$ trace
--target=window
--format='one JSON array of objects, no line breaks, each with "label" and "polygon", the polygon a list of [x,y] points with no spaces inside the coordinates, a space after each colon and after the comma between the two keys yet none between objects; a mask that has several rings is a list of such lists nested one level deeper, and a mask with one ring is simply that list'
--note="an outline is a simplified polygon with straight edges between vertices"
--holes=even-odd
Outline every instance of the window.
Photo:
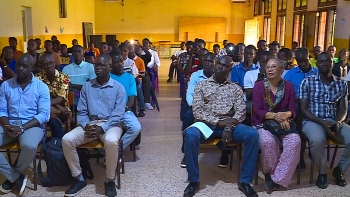
[{"label": "window", "polygon": [[321,7],[325,7],[335,5],[336,6],[337,4],[337,0],[318,0],[318,4],[319,2],[318,6]]},{"label": "window", "polygon": [[282,12],[280,11],[285,12],[286,12],[287,2],[287,0],[278,0],[278,12]]},{"label": "window", "polygon": [[336,11],[334,10],[328,10],[324,11],[321,11],[316,14],[315,36],[314,44],[320,46],[325,49],[329,46],[333,44],[334,36],[334,31],[336,15]]},{"label": "window", "polygon": [[278,16],[277,21],[277,28],[276,37],[276,41],[280,43],[281,46],[284,46],[285,44],[285,36],[286,20],[286,15],[280,15],[282,16]]},{"label": "window", "polygon": [[295,5],[294,10],[306,10],[307,8],[307,0],[295,0]]},{"label": "window", "polygon": [[294,17],[293,38],[293,41],[295,41],[299,43],[299,47],[305,46],[304,43],[304,38],[305,20],[305,14],[295,14]]},{"label": "window", "polygon": [[270,43],[270,39],[271,23],[271,17],[266,17],[264,18],[263,35],[263,39],[267,41],[267,43]]},{"label": "window", "polygon": [[264,5],[264,15],[271,15],[272,4],[272,0],[265,0]]},{"label": "window", "polygon": [[262,15],[261,14],[261,12],[262,0],[255,0],[254,3],[254,16]]}]

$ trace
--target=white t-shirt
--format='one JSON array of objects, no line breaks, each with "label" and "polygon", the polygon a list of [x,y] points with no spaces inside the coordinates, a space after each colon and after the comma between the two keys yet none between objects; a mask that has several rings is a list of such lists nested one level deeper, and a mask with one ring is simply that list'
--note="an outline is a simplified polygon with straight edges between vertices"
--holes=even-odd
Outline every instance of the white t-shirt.
[{"label": "white t-shirt", "polygon": [[177,58],[179,57],[179,55],[185,52],[188,52],[185,50],[178,50],[174,52],[176,53],[172,54]]},{"label": "white t-shirt", "polygon": [[247,71],[244,77],[244,89],[247,89],[254,88],[255,83],[257,80],[259,72],[260,74],[260,69],[256,69],[256,70]]},{"label": "white t-shirt", "polygon": [[2,72],[2,68],[0,66],[0,79],[1,81],[3,76]]},{"label": "white t-shirt", "polygon": [[125,71],[130,73],[134,75],[134,77],[137,77],[139,73],[138,74],[138,70],[134,61],[128,58],[125,60],[124,61],[124,69]]},{"label": "white t-shirt", "polygon": [[[157,52],[151,49],[148,50],[151,54],[152,55],[151,60],[148,64],[149,65],[145,65],[149,68],[153,68],[154,65],[157,64],[159,68],[160,64],[160,60]],[[143,50],[141,53],[141,55],[145,55],[146,54]]]}]

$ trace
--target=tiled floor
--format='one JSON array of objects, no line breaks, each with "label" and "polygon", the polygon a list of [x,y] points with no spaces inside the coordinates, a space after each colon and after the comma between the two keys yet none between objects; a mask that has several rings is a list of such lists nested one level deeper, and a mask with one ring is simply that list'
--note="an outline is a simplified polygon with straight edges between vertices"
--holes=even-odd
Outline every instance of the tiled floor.
[{"label": "tiled floor", "polygon": [[[181,197],[187,184],[186,180],[187,176],[186,169],[180,168],[180,162],[183,156],[180,150],[182,138],[181,135],[181,122],[179,118],[180,101],[178,84],[174,83],[166,84],[169,60],[162,60],[163,65],[160,68],[160,81],[161,85],[158,97],[161,109],[161,111],[147,111],[146,116],[140,119],[143,127],[141,149],[137,152],[138,160],[135,162],[126,162],[125,168],[126,172],[121,178],[122,183],[121,188],[118,192],[118,196],[133,197]],[[217,167],[220,155],[220,151],[215,147],[203,147],[199,156],[201,186],[199,191],[196,196],[208,197],[245,196],[237,189],[235,163],[232,172],[227,169],[222,169]],[[253,187],[259,192],[259,196],[274,196],[278,197],[285,196],[297,196],[320,197],[331,196],[335,197],[344,196],[350,196],[350,185],[343,188],[334,185],[334,181],[331,177],[331,171],[328,172],[330,185],[327,189],[323,190],[319,189],[315,186],[308,183],[310,170],[310,160],[307,158],[307,170],[302,173],[302,182],[300,186],[296,185],[296,175],[290,186],[289,190],[285,191],[275,192],[269,195],[264,192],[263,185],[263,179],[259,177],[259,185]],[[103,182],[105,179],[104,173],[105,167],[102,163],[97,164],[93,158],[90,162],[93,169],[95,177],[92,181],[88,181],[88,186],[81,192],[79,196],[103,196],[104,192]],[[25,196],[62,196],[67,187],[62,187],[44,188],[39,185],[37,192],[32,190],[33,184],[32,167],[27,171],[30,176],[30,181],[28,181]],[[131,160],[131,151],[126,151],[126,160]],[[346,172],[346,177],[350,181],[350,173]],[[337,162],[342,151],[338,151]],[[13,196],[17,193],[12,193],[4,196]],[[0,177],[0,182],[4,182],[4,177]],[[261,173],[258,174],[263,177]]]}]

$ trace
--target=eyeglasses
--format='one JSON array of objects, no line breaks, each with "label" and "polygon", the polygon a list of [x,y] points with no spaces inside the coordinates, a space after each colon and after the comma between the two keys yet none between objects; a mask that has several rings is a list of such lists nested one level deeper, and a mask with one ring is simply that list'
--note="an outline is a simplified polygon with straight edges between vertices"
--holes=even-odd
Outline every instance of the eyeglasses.
[{"label": "eyeglasses", "polygon": [[94,67],[98,68],[96,67],[99,67],[103,69],[111,65],[112,64],[107,64],[109,65],[95,63],[94,65],[93,63]]},{"label": "eyeglasses", "polygon": [[42,64],[43,68],[44,67],[54,66],[55,64],[55,62],[54,61],[50,61],[50,62]]},{"label": "eyeglasses", "polygon": [[273,70],[276,70],[280,67],[278,66],[275,65],[271,66],[266,66],[265,69],[267,70],[271,70],[269,69]]}]

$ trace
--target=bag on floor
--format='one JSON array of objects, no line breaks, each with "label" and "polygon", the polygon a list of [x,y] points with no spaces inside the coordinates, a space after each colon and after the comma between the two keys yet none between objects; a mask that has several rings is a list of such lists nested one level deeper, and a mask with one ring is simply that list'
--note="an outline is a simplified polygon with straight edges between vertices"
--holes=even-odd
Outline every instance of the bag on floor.
[{"label": "bag on floor", "polygon": [[[71,172],[69,168],[63,153],[62,140],[58,138],[53,138],[48,142],[43,144],[40,154],[39,164],[38,165],[38,174],[41,181],[43,187],[61,186],[65,186],[70,184],[72,180]],[[47,168],[47,178],[44,178],[41,166],[41,162],[42,158],[45,160]]]},{"label": "bag on floor", "polygon": [[82,170],[82,174],[84,178],[90,179],[90,180],[94,178],[94,177],[90,164],[89,165],[90,154],[89,150],[84,148],[85,149],[78,149],[79,161],[80,159],[80,165]]}]

